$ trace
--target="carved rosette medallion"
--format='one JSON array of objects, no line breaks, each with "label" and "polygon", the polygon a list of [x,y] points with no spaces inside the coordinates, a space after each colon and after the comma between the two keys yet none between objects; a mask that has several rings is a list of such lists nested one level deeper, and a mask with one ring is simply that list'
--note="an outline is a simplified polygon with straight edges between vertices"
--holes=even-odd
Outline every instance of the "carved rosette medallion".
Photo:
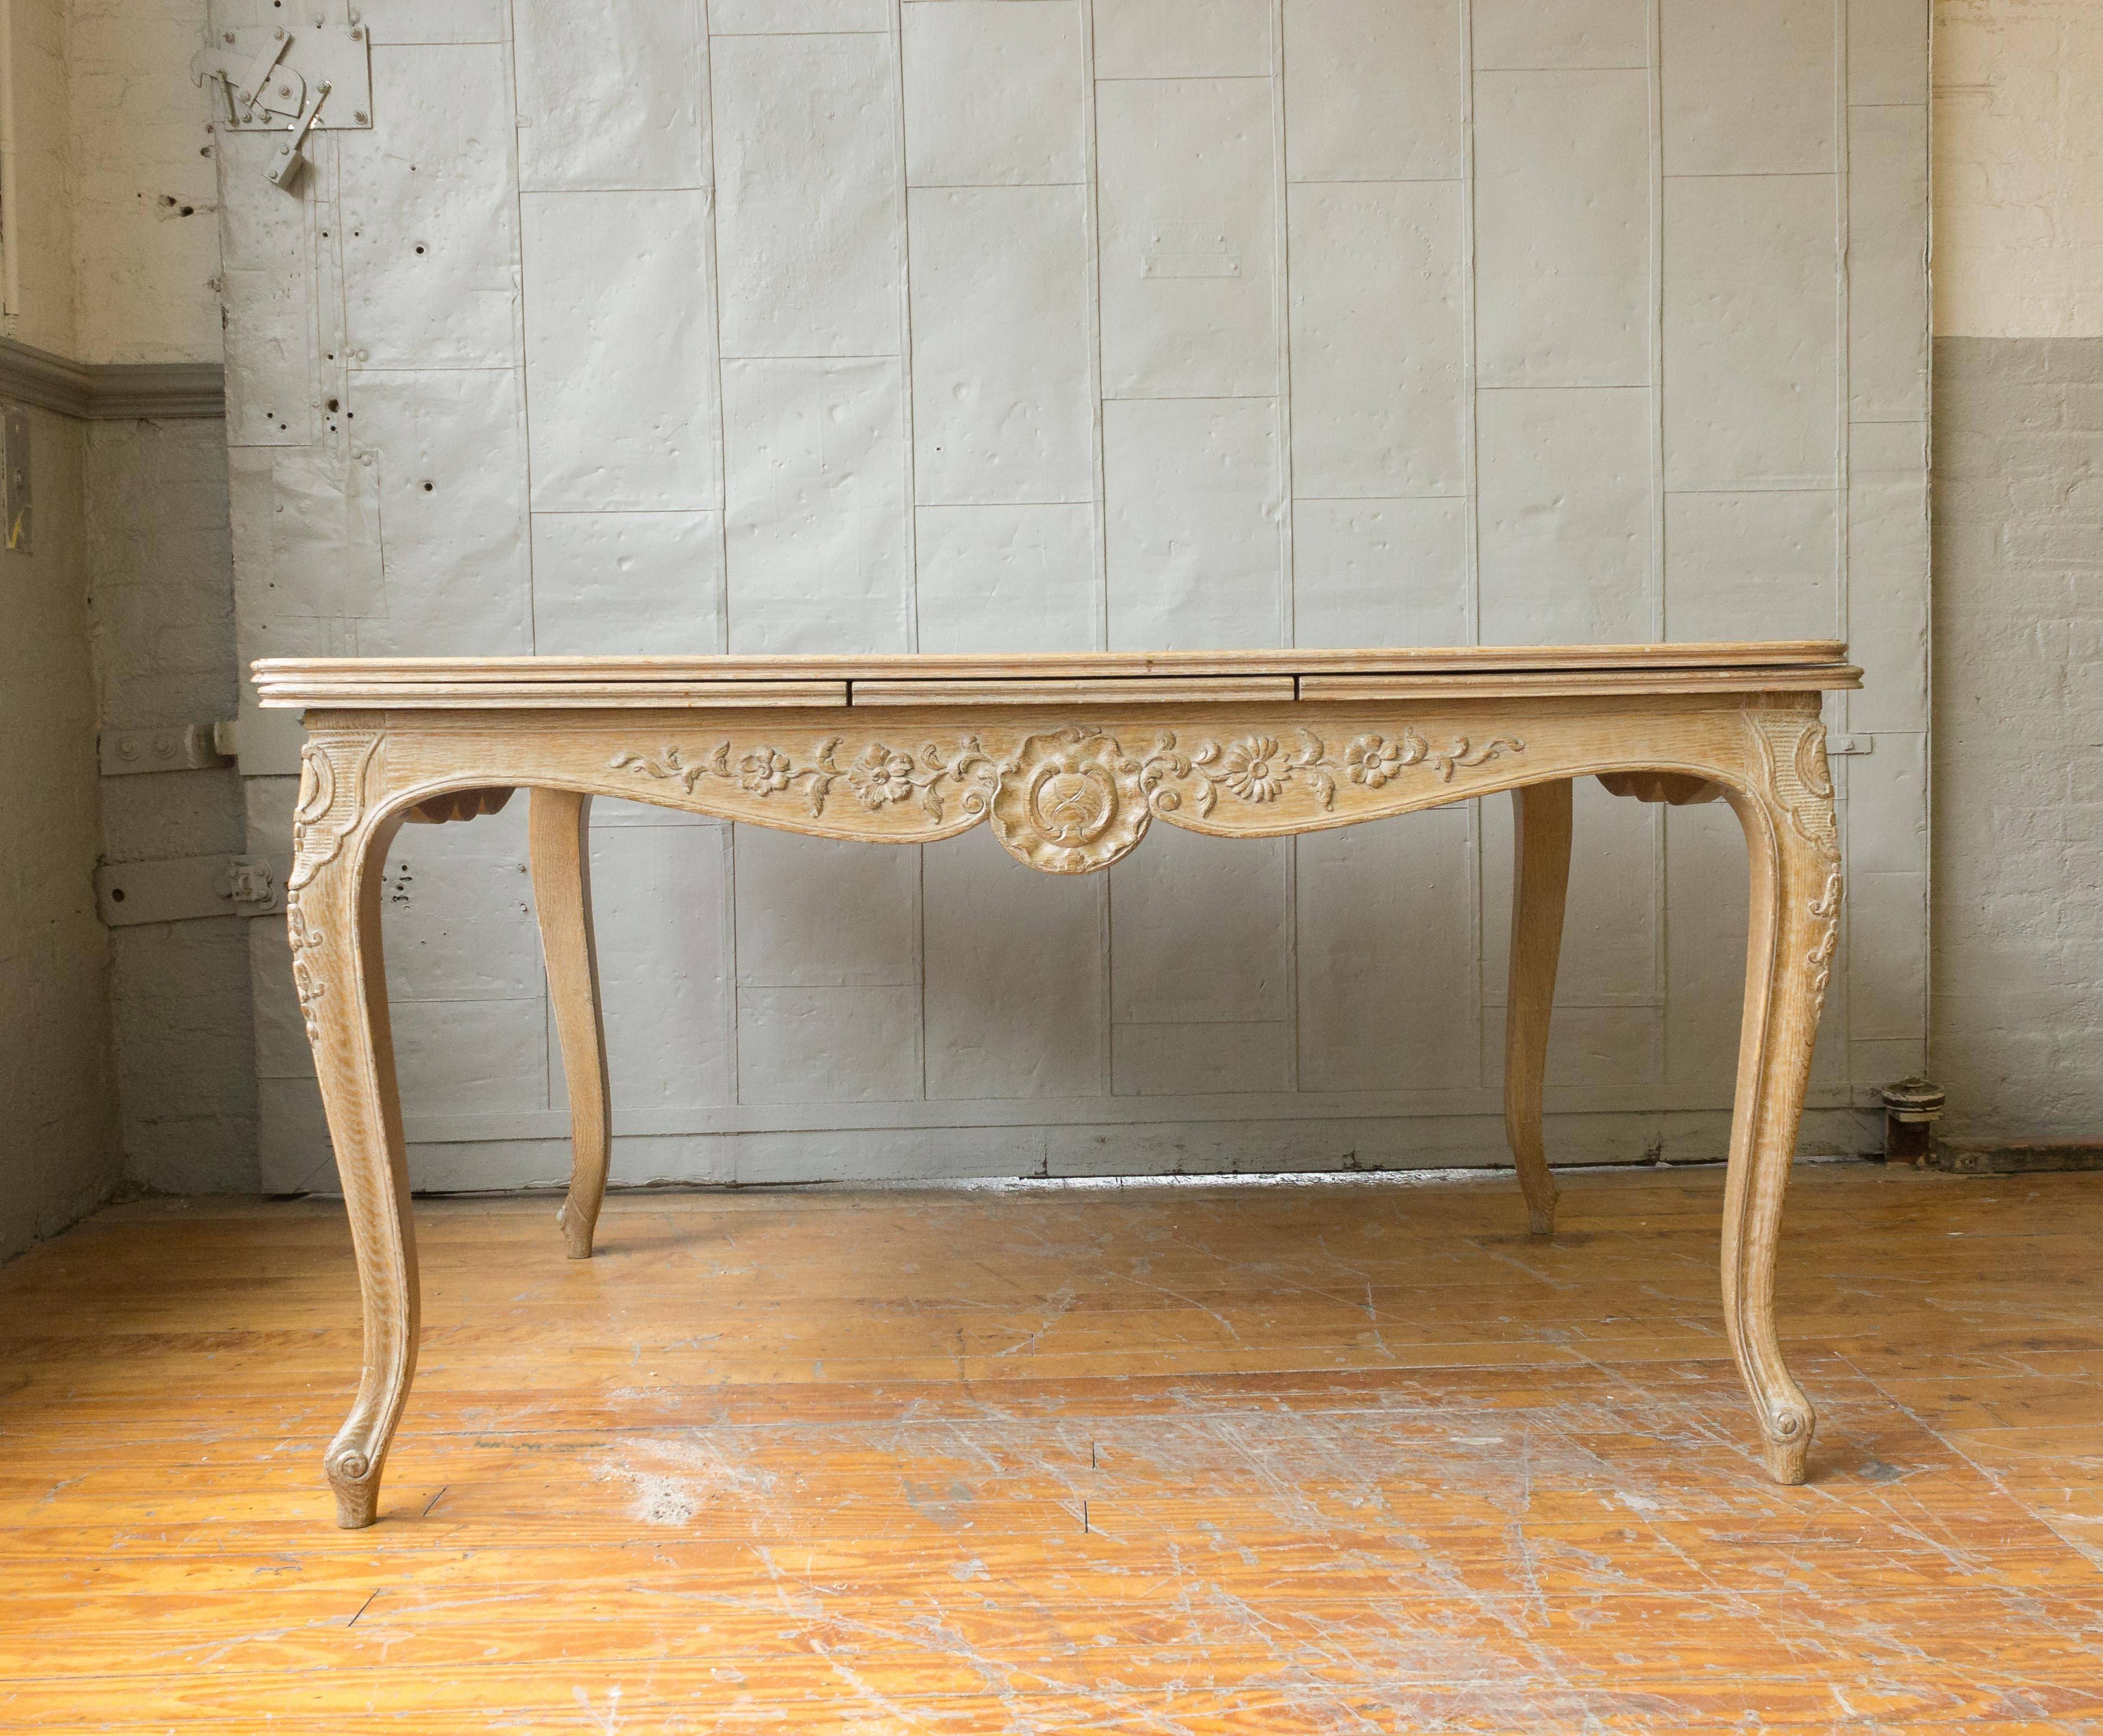
[{"label": "carved rosette medallion", "polygon": [[1051,872],[1079,873],[1105,868],[1128,852],[1145,833],[1151,815],[1140,764],[1127,757],[1114,739],[1075,726],[1052,734],[1029,736],[1001,770],[989,810],[989,822],[1002,846],[1025,865]]}]

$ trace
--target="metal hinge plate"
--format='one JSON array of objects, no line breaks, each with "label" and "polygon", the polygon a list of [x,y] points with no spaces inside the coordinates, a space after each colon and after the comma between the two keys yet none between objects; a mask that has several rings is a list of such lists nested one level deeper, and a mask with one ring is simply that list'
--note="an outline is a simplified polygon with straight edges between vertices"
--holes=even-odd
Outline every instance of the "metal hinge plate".
[{"label": "metal hinge plate", "polygon": [[[269,24],[221,24],[215,16],[204,53],[193,64],[193,75],[207,86],[215,126],[229,132],[288,131],[306,125],[318,131],[370,128],[372,112],[368,31],[358,11],[337,0],[296,1],[278,9],[279,22]],[[318,93],[327,87],[327,104],[319,104]]]},{"label": "metal hinge plate", "polygon": [[285,908],[285,882],[291,868],[291,859],[221,855],[104,865],[94,875],[99,912],[104,926],[113,927],[232,916],[260,917],[282,913]]},{"label": "metal hinge plate", "polygon": [[104,776],[112,776],[197,769],[215,769],[232,764],[231,757],[217,746],[217,724],[207,723],[157,728],[101,730],[99,736],[100,770]]}]

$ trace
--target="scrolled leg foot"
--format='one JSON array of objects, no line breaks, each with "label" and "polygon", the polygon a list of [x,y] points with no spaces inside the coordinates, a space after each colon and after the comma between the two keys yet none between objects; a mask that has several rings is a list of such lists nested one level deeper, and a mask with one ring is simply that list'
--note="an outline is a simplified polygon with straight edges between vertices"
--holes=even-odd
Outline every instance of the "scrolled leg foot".
[{"label": "scrolled leg foot", "polygon": [[371,1525],[376,1519],[381,1467],[358,1449],[333,1446],[325,1458],[324,1470],[336,1502],[338,1525],[344,1529],[361,1529]]},{"label": "scrolled leg foot", "polygon": [[1771,1425],[1763,1443],[1763,1456],[1767,1471],[1776,1483],[1786,1486],[1798,1485],[1806,1481],[1807,1456],[1815,1428],[1815,1419],[1807,1402],[1798,1410],[1771,1413]]}]

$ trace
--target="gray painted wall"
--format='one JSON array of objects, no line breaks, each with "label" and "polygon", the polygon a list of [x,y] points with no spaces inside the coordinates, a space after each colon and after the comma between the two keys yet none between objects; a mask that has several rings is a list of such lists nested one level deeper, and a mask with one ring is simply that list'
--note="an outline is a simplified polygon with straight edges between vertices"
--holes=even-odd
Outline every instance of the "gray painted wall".
[{"label": "gray painted wall", "polygon": [[[220,141],[235,562],[242,655],[1210,645],[1838,635],[1856,643],[1870,686],[1834,704],[1852,875],[1845,944],[1814,1073],[1812,1139],[1854,1146],[1878,1086],[1923,1064],[1926,1010],[1927,6],[1903,0],[661,0],[601,10],[469,0],[441,7],[371,4],[374,128],[323,134],[296,197],[264,182],[265,136]],[[1291,844],[1163,838],[1106,876],[1068,886],[1029,877],[981,837],[920,851],[856,850],[608,804],[595,850],[623,1179],[1480,1161],[1501,1151],[1497,1087],[1509,823],[1502,801]],[[1552,1075],[1559,1154],[1608,1158],[1722,1149],[1743,954],[1743,865],[1727,815],[1618,806],[1587,787]],[[389,962],[414,1171],[420,1185],[493,1185],[561,1175],[562,1117],[515,811],[472,826],[406,832],[390,867]],[[272,1188],[329,1184],[332,1174],[280,938],[254,929],[263,1173]],[[252,846],[282,848],[290,779],[249,779]],[[223,0],[218,23],[269,17],[258,0]]]},{"label": "gray painted wall", "polygon": [[[120,730],[185,725],[233,717],[238,705],[225,428],[217,420],[98,421],[85,424],[85,492],[93,655],[100,727]],[[118,926],[109,935],[123,1146],[130,1178],[166,1192],[250,1192],[257,1186],[253,1030],[248,956],[248,920],[227,917],[176,923]],[[105,860],[120,864],[243,850],[247,828],[240,776],[229,767],[104,777],[100,784]]]},{"label": "gray painted wall", "polygon": [[86,602],[87,556],[83,525],[84,430],[80,424],[37,409],[29,411],[35,507],[32,552],[0,550],[0,1259],[64,1228],[110,1193],[121,1169],[109,1028],[109,964],[105,935],[96,912],[92,878],[99,847],[95,693],[90,668]]},{"label": "gray painted wall", "polygon": [[1989,1139],[2095,1139],[2103,1124],[2103,337],[2014,338],[1943,337],[1936,340],[1934,526],[1936,587],[1935,983],[1932,1076],[1950,1094],[1945,1134]]}]

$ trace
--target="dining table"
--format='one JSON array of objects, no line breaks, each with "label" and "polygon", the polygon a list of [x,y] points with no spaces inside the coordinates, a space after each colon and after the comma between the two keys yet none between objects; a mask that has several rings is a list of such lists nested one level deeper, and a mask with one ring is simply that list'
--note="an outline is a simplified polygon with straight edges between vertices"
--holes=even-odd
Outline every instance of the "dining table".
[{"label": "dining table", "polygon": [[1532,1233],[1554,1234],[1556,1195],[1543,1137],[1543,1081],[1572,841],[1573,784],[1589,776],[1616,796],[1652,803],[1727,802],[1740,819],[1750,860],[1750,914],[1740,1050],[1721,1232],[1722,1312],[1767,1473],[1784,1485],[1803,1481],[1815,1412],[1785,1363],[1773,1312],[1777,1239],[1817,1027],[1837,946],[1843,874],[1821,696],[1861,684],[1842,643],[1821,641],[1501,647],[930,654],[265,659],[252,668],[260,704],[302,710],[305,730],[286,895],[293,974],[349,1217],[362,1297],[363,1361],[355,1397],[323,1460],[342,1526],[369,1525],[417,1362],[420,1308],[411,1191],[382,960],[383,859],[402,824],[471,822],[528,791],[529,864],[571,1119],[572,1176],[558,1218],[570,1258],[589,1259],[607,1177],[613,1126],[589,872],[591,801],[611,797],[822,838],[895,846],[932,843],[984,825],[1016,861],[1052,875],[1101,872],[1164,825],[1229,839],[1319,832],[1509,792],[1517,820],[1504,1075],[1505,1126]]}]

